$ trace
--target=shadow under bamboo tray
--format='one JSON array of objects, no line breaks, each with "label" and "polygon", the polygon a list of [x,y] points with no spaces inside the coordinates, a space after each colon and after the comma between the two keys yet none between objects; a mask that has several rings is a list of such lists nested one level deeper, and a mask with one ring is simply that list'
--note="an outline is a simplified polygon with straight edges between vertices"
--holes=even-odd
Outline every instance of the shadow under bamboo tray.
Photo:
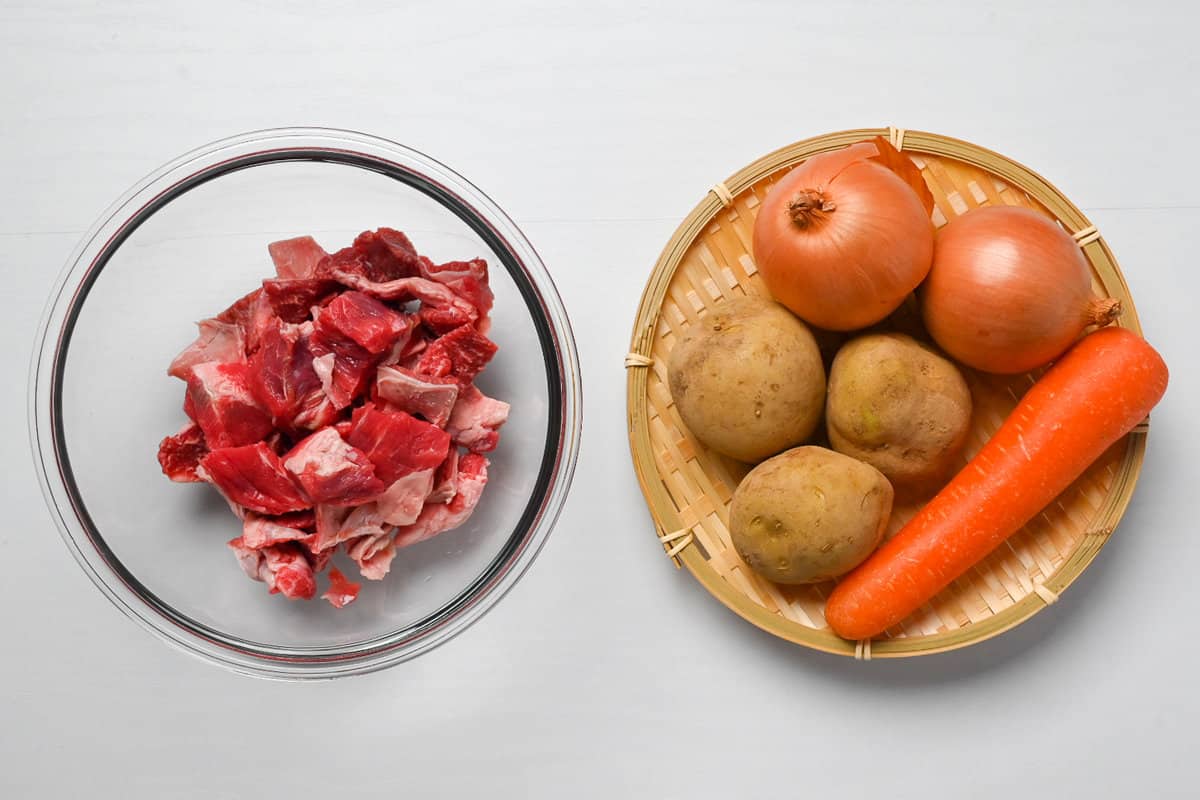
[{"label": "shadow under bamboo tray", "polygon": [[[1143,459],[1148,420],[1117,442],[1059,497],[1004,544],[915,613],[873,641],[851,642],[834,635],[824,621],[824,602],[834,583],[782,587],[758,576],[744,564],[729,541],[728,511],[733,491],[750,467],[706,450],[682,424],[667,387],[666,358],[679,336],[724,298],[768,293],[754,265],[751,249],[753,225],[759,204],[779,177],[809,157],[882,134],[918,165],[935,199],[934,224],[939,227],[969,209],[985,205],[1022,205],[1050,216],[1077,240],[1092,268],[1094,293],[1119,299],[1124,307],[1118,325],[1142,333],[1127,285],[1107,244],[1085,215],[1044,178],[1004,156],[966,142],[927,132],[883,128],[841,131],[804,140],[770,153],[713,187],[681,224],[658,259],[641,299],[626,360],[628,423],[633,463],[666,556],[689,571],[717,599],[751,623],[782,638],[823,651],[866,659],[924,655],[960,648],[1007,631],[1049,605],[1082,573],[1114,530],[1129,503]],[[974,399],[972,431],[961,462],[965,464],[998,427],[1040,373],[1011,376],[988,375],[963,368]],[[893,535],[921,506],[917,503],[895,507],[887,535]]]}]

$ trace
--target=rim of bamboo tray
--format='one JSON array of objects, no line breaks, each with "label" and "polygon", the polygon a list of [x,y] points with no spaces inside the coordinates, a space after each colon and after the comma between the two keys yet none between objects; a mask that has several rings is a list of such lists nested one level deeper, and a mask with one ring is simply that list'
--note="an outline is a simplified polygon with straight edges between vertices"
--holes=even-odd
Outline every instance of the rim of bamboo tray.
[{"label": "rim of bamboo tray", "polygon": [[1118,524],[1131,499],[1144,457],[1146,435],[1126,435],[1126,448],[1106,497],[1069,557],[1040,586],[1013,605],[982,620],[946,632],[857,643],[840,638],[827,629],[811,628],[769,611],[728,583],[681,531],[684,524],[655,466],[648,425],[647,369],[640,368],[652,363],[653,341],[666,291],[685,253],[725,206],[754,184],[812,156],[882,135],[902,150],[955,159],[991,173],[1038,201],[1081,241],[1081,247],[1107,294],[1122,301],[1123,313],[1116,324],[1142,334],[1129,289],[1110,249],[1086,216],[1051,183],[1029,168],[993,151],[965,141],[930,132],[887,127],[843,130],[802,140],[765,155],[714,186],[679,225],[659,257],[642,294],[626,359],[629,440],[634,467],[665,552],[676,564],[684,566],[721,603],[754,625],[786,640],[826,652],[863,659],[904,657],[945,652],[988,639],[1016,626],[1055,601],[1089,565]]}]

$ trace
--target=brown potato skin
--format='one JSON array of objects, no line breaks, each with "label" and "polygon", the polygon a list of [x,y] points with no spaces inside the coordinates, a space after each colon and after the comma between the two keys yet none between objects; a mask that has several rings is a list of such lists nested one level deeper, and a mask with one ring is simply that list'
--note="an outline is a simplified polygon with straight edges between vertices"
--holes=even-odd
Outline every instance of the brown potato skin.
[{"label": "brown potato skin", "polygon": [[870,464],[884,474],[903,498],[931,495],[945,482],[960,456],[971,426],[972,400],[966,381],[952,362],[911,337],[901,333],[877,333],[858,337],[844,345],[835,358],[830,373],[826,411],[826,429],[833,449]]},{"label": "brown potato skin", "polygon": [[740,461],[753,463],[806,440],[816,429],[824,409],[825,372],[817,342],[806,325],[780,304],[763,297],[748,297],[722,302],[690,329],[672,349],[668,361],[668,385],[677,410],[689,431],[709,448]]},{"label": "brown potato skin", "polygon": [[794,448],[761,463],[746,475],[734,494],[730,512],[730,537],[739,555],[755,572],[779,584],[802,584],[821,582],[844,574],[866,559],[881,542],[889,520],[894,497],[892,486],[878,470],[852,458],[821,447],[807,446]]}]

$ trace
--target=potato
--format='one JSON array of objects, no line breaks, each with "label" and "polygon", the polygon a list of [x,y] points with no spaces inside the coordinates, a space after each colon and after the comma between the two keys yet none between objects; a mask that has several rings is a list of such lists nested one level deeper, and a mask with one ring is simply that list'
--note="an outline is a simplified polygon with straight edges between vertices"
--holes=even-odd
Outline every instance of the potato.
[{"label": "potato", "polygon": [[762,297],[745,297],[721,303],[706,315],[673,346],[668,362],[668,384],[676,407],[685,425],[698,440],[717,452],[745,462],[755,462],[804,441],[817,427],[824,407],[825,371],[816,341],[806,325],[778,303]]},{"label": "potato", "polygon": [[746,475],[734,494],[730,514],[730,531],[733,545],[744,561],[757,573],[779,584],[802,584],[820,582],[842,575],[862,562],[879,545],[887,526],[894,498],[892,486],[878,470],[855,459],[821,447],[805,446],[794,448],[761,463]]},{"label": "potato", "polygon": [[858,337],[842,347],[831,366],[826,411],[826,428],[833,449],[861,460],[882,471],[902,497],[929,494],[939,488],[954,467],[968,436],[972,409],[971,395],[963,376],[951,362],[909,336],[898,333],[878,333]]}]

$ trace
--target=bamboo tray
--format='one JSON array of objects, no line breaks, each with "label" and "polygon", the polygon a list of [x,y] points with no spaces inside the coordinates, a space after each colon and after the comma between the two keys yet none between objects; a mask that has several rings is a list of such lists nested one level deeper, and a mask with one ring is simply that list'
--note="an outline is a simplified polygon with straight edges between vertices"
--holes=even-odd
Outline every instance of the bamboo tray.
[{"label": "bamboo tray", "polygon": [[[666,384],[666,357],[678,336],[723,298],[767,293],[751,255],[752,229],[759,202],[778,178],[808,157],[882,134],[911,156],[921,170],[937,204],[932,216],[937,227],[974,206],[999,204],[1027,206],[1054,218],[1077,240],[1092,266],[1094,290],[1120,300],[1125,310],[1118,324],[1142,332],[1126,283],[1110,250],[1086,216],[1045,179],[1010,159],[970,143],[931,133],[886,128],[849,130],[804,140],[769,154],[715,185],[680,225],[660,256],[641,298],[626,362],[629,436],[634,466],[666,555],[689,570],[711,594],[748,621],[784,639],[827,652],[863,659],[924,655],[963,647],[1007,631],[1053,602],[1082,573],[1111,534],[1128,505],[1143,459],[1148,420],[1113,446],[1048,508],[977,566],[918,611],[874,641],[851,642],[834,635],[824,623],[824,601],[833,583],[787,588],[762,579],[745,566],[730,543],[727,522],[731,494],[749,467],[706,450],[682,425]],[[976,405],[964,464],[998,427],[1037,375],[993,376],[964,369]],[[896,507],[888,532],[893,534],[920,506]]]}]

